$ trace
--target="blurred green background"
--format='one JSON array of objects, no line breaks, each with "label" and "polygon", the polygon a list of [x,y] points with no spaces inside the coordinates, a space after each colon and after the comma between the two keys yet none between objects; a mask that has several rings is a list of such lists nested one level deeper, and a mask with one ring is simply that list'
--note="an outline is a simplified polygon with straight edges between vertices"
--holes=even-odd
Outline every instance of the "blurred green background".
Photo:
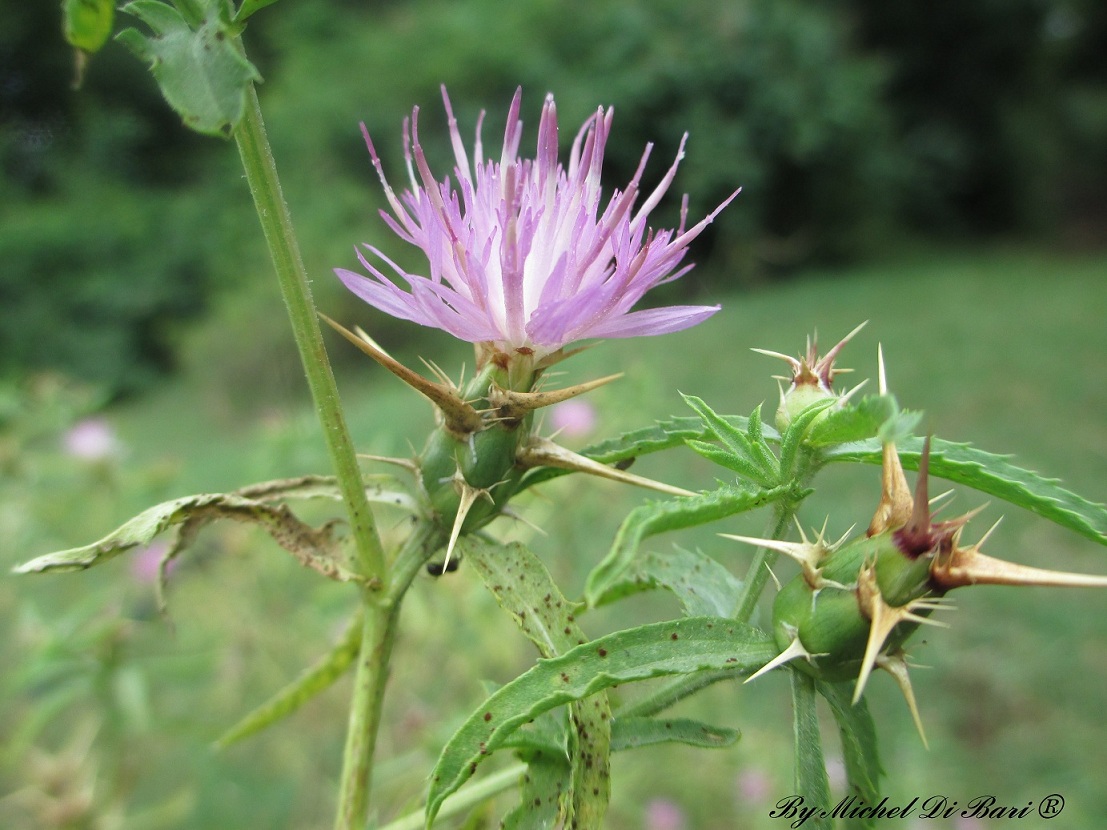
[{"label": "blurred green background", "polygon": [[[575,446],[682,412],[677,388],[736,414],[775,400],[774,365],[750,345],[794,354],[816,326],[826,342],[871,319],[842,362],[872,378],[877,341],[884,344],[892,389],[940,436],[1006,452],[1101,502],[1107,473],[1107,252],[1107,12],[1102,3],[1019,0],[915,4],[852,0],[429,2],[285,1],[252,20],[246,43],[266,80],[259,93],[319,304],[331,317],[362,325],[407,363],[425,355],[453,373],[472,355],[445,336],[388,320],[344,294],[329,269],[354,264],[353,245],[371,240],[416,271],[420,260],[394,243],[375,212],[383,202],[356,123],[365,120],[394,184],[402,180],[399,122],[418,103],[432,169],[445,170],[450,157],[437,85],[447,83],[466,140],[486,106],[485,144],[493,153],[512,91],[524,86],[523,116],[532,137],[543,93],[556,93],[564,138],[599,104],[616,106],[607,186],[626,183],[647,141],[656,142],[650,174],[659,179],[685,130],[692,134],[674,193],[688,192],[695,220],[741,183],[744,192],[696,245],[697,268],[656,301],[722,302],[725,310],[699,329],[656,340],[607,343],[566,363],[567,383],[623,370],[625,379],[592,395],[599,421]],[[0,51],[0,566],[94,539],[156,500],[326,469],[318,434],[233,146],[185,132],[139,63],[113,43],[94,59],[79,93],[54,3],[6,6]],[[0,577],[0,826],[7,828],[322,828],[330,825],[348,687],[340,684],[280,727],[216,755],[209,744],[241,714],[291,678],[336,636],[352,606],[349,590],[314,579],[258,534],[233,526],[208,532],[171,578],[172,628],[154,613],[148,556],[124,557],[89,573],[52,578]],[[915,682],[932,749],[924,752],[892,684],[878,677],[868,695],[881,729],[889,797],[993,795],[1014,807],[1056,791],[1067,798],[1066,827],[1094,826],[1107,809],[1107,733],[1102,716],[1107,675],[1107,598],[1093,592],[965,590],[951,629],[919,637]],[[377,782],[382,820],[416,807],[436,749],[481,695],[481,679],[503,682],[530,664],[534,655],[464,567],[456,576],[415,585],[397,654]],[[745,731],[737,747],[715,753],[679,748],[616,757],[611,828],[769,828],[768,806],[791,791],[788,698],[783,675],[743,688],[717,687],[684,710]],[[530,541],[572,594],[641,496],[604,483],[556,481],[522,507],[549,535],[505,523],[503,535]],[[354,434],[364,452],[405,456],[433,424],[425,405],[350,349],[331,341]],[[1006,514],[989,552],[1043,566],[1107,572],[1094,544],[994,504],[978,523]],[[876,469],[830,470],[803,518],[841,533],[868,520],[878,489]],[[758,517],[652,542],[655,549],[698,546],[741,572],[750,554],[713,532],[759,532]],[[642,597],[583,621],[593,634],[678,612],[665,598]],[[708,487],[717,471],[680,454],[640,464],[643,472],[690,487]],[[658,223],[676,221],[678,198],[661,205]],[[401,534],[401,516],[384,516],[385,533]],[[965,493],[953,509],[976,507],[984,499]]]}]

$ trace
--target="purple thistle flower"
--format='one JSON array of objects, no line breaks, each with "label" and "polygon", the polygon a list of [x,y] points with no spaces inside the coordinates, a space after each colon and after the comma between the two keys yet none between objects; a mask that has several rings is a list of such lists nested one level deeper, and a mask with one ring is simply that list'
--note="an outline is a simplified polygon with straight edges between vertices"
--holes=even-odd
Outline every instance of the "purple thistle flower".
[{"label": "purple thistle flower", "polygon": [[625,337],[667,333],[696,325],[718,310],[719,306],[677,306],[635,311],[630,310],[651,287],[682,277],[693,265],[680,265],[690,244],[738,192],[699,223],[686,229],[687,197],[683,201],[679,228],[654,231],[646,225],[649,216],[671,184],[684,153],[685,134],[674,162],[653,192],[636,208],[640,182],[652,145],[647,146],[635,174],[623,192],[616,191],[601,213],[600,171],[614,111],[601,108],[583,124],[573,143],[567,169],[558,162],[558,129],[554,98],[548,94],[542,109],[535,159],[519,159],[521,88],[512,99],[500,162],[483,159],[480,116],[471,168],[444,86],[442,91],[456,163],[453,180],[435,180],[419,142],[417,106],[402,130],[411,189],[398,198],[384,175],[382,165],[364,125],[363,134],[393,213],[381,212],[389,227],[401,238],[425,251],[429,261],[429,277],[406,273],[374,245],[363,246],[408,285],[403,289],[359,251],[357,257],[372,277],[337,268],[336,273],[349,289],[373,306],[396,317],[444,330],[468,342],[488,343],[497,351],[543,357],[578,339]]}]

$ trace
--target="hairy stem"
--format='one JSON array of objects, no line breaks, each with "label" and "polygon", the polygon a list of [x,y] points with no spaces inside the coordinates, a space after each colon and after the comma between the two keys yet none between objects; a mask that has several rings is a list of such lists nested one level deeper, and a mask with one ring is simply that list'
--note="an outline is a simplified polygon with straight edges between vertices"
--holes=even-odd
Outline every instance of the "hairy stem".
[{"label": "hairy stem", "polygon": [[355,549],[354,571],[365,578],[372,589],[383,587],[386,581],[383,553],[373,514],[365,495],[363,481],[341,407],[336,385],[324,345],[303,262],[293,230],[290,214],[282,194],[273,156],[268,142],[256,92],[251,84],[248,88],[245,112],[234,134],[256,209],[272,259],[329,454],[347,510]]},{"label": "hairy stem", "polygon": [[397,555],[390,590],[384,597],[367,589],[363,592],[365,615],[361,647],[357,660],[341,779],[335,830],[362,830],[365,824],[371,788],[374,751],[379,730],[388,668],[395,637],[403,596],[421,565],[443,542],[442,531],[432,526],[420,522],[414,529]]}]

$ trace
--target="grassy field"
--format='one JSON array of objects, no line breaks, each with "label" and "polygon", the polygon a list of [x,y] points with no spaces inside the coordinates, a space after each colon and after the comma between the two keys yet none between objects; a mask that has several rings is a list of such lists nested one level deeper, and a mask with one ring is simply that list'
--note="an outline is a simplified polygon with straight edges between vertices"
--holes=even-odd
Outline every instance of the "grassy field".
[{"label": "grassy field", "polygon": [[[305,667],[341,630],[354,598],[348,588],[319,580],[249,528],[234,526],[208,532],[171,578],[171,626],[156,617],[150,583],[127,556],[84,574],[0,579],[0,657],[4,662],[0,716],[0,826],[7,828],[328,828],[343,738],[347,682],[341,682],[282,725],[217,754],[209,746],[222,730]],[[842,356],[857,380],[875,377],[877,343],[883,344],[891,389],[906,407],[926,410],[925,430],[1016,456],[1016,463],[1054,476],[1093,501],[1104,501],[1107,477],[1107,258],[1009,248],[923,255],[839,273],[809,274],[762,292],[711,297],[725,309],[700,328],[665,338],[606,343],[567,362],[565,384],[623,370],[625,378],[591,395],[599,416],[593,435],[565,440],[575,446],[686,411],[676,390],[699,395],[719,411],[746,414],[761,401],[775,409],[778,366],[749,347],[797,353],[813,328],[827,346],[862,320],[871,322]],[[1107,810],[1107,727],[1102,716],[1107,679],[1107,595],[1086,590],[980,588],[958,593],[953,627],[914,640],[915,686],[932,748],[924,750],[893,683],[878,676],[867,693],[880,730],[887,794],[894,803],[940,793],[962,802],[986,793],[1018,808],[1053,792],[1065,796],[1065,827],[1093,826]],[[0,443],[0,563],[4,570],[31,555],[89,542],[152,502],[187,493],[230,489],[252,481],[325,470],[317,428],[300,394],[297,366],[256,372],[270,387],[251,391],[249,363],[241,366],[241,385],[229,390],[218,372],[196,363],[188,375],[150,396],[104,414],[124,450],[94,463],[67,456],[60,441],[80,408],[80,395],[40,382]],[[394,665],[377,777],[379,817],[385,821],[417,806],[436,750],[483,694],[482,681],[504,682],[533,662],[533,651],[464,565],[455,576],[421,579],[411,593]],[[744,731],[738,746],[720,751],[667,748],[617,756],[609,827],[764,828],[784,826],[766,817],[773,802],[792,793],[788,685],[780,672],[748,686],[719,685],[679,709]],[[571,596],[610,543],[621,518],[645,497],[641,492],[576,477],[552,483],[522,504],[522,513],[546,533],[503,521],[496,532],[532,544]],[[367,362],[343,374],[341,384],[359,449],[375,454],[408,455],[432,424],[430,411],[392,378]],[[1048,567],[1107,574],[1102,548],[1000,503],[990,505],[974,528],[1006,516],[987,547],[993,555]],[[879,492],[879,471],[869,467],[829,470],[806,506],[803,522],[837,532],[867,524]],[[759,531],[763,516],[654,540],[652,549],[701,548],[741,574],[751,553],[714,533]],[[634,470],[690,488],[709,488],[718,472],[687,451],[643,460]],[[592,635],[679,612],[665,597],[644,596],[582,619]],[[444,338],[430,337],[418,351],[453,373],[472,355]],[[952,510],[962,513],[987,499],[959,492]],[[402,534],[402,516],[381,517],[386,537]]]}]

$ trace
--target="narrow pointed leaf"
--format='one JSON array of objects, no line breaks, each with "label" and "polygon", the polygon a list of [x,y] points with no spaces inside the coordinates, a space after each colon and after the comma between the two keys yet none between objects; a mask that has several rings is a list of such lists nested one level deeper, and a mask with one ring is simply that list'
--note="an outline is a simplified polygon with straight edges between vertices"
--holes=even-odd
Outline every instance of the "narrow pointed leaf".
[{"label": "narrow pointed leaf", "polygon": [[241,23],[261,9],[278,1],[276,0],[243,0],[234,18],[236,23]]},{"label": "narrow pointed leaf", "polygon": [[725,486],[713,492],[664,502],[644,504],[631,512],[621,526],[609,553],[589,575],[585,589],[585,599],[589,606],[596,606],[610,589],[619,584],[625,584],[628,571],[632,567],[642,541],[649,537],[663,532],[700,525],[760,507],[784,496],[788,490],[782,487],[769,490],[752,490]]},{"label": "narrow pointed leaf", "polygon": [[772,487],[776,482],[776,476],[769,476],[756,464],[749,460],[746,456],[733,453],[715,444],[692,440],[687,442],[688,447],[711,462],[736,472],[742,477],[759,487]]},{"label": "narrow pointed leaf", "polygon": [[[714,436],[699,417],[683,416],[663,421],[654,426],[638,429],[587,447],[581,451],[582,455],[605,464],[628,463],[640,456],[680,446],[690,440],[710,441]],[[566,474],[568,471],[549,468],[530,470],[524,477],[520,485],[523,489]],[[748,419],[743,416],[721,416],[730,426],[740,430],[747,429]],[[763,426],[763,431],[768,440],[777,441],[780,437],[771,427]]]},{"label": "narrow pointed leaf", "polygon": [[847,778],[852,793],[872,805],[879,801],[879,782],[883,771],[879,758],[875,725],[864,698],[853,704],[853,681],[833,684],[820,680],[816,685],[818,693],[827,700],[838,726]]},{"label": "narrow pointed leaf", "polygon": [[612,731],[612,750],[619,751],[666,743],[680,743],[702,748],[724,748],[732,745],[739,740],[741,733],[735,729],[714,726],[692,719],[658,719],[646,717],[622,717],[616,719]]},{"label": "narrow pointed leaf", "polygon": [[[1101,544],[1107,545],[1107,507],[1087,500],[1063,487],[1057,479],[1048,478],[1010,463],[1010,456],[998,455],[977,449],[968,444],[932,439],[930,453],[930,474],[983,492],[1028,510]],[[879,440],[872,440],[827,448],[822,455],[826,460],[881,464],[882,450]],[[896,445],[903,467],[918,470],[923,440],[911,437]]]},{"label": "narrow pointed leaf", "polygon": [[464,783],[482,761],[497,749],[523,724],[542,713],[562,705],[578,701],[616,685],[654,677],[690,673],[707,669],[744,668],[751,672],[775,656],[775,645],[765,632],[729,619],[699,617],[647,625],[614,633],[579,646],[558,657],[539,661],[537,665],[507,684],[480,705],[447,743],[433,771],[427,805],[428,827],[444,799]]},{"label": "narrow pointed leaf", "polygon": [[363,615],[360,611],[354,617],[340,640],[330,652],[304,672],[295,680],[224,733],[215,743],[216,748],[221,749],[258,732],[290,715],[306,702],[328,688],[345,673],[359,653],[363,631]]},{"label": "narrow pointed leaf", "polygon": [[822,746],[816,705],[815,680],[802,672],[793,670],[789,673],[791,678],[794,724],[793,734],[795,759],[794,782],[795,793],[803,798],[805,807],[817,807],[809,826],[818,830],[831,830],[833,823],[828,817],[831,804],[830,788]]},{"label": "narrow pointed leaf", "polygon": [[738,429],[716,413],[700,399],[693,396],[684,395],[684,401],[698,413],[715,437],[721,442],[730,454],[747,462],[759,472],[756,476],[748,476],[760,485],[770,485],[779,479],[779,466],[776,458],[764,443],[760,418],[760,406],[755,410],[753,418],[747,419],[746,430]]}]

